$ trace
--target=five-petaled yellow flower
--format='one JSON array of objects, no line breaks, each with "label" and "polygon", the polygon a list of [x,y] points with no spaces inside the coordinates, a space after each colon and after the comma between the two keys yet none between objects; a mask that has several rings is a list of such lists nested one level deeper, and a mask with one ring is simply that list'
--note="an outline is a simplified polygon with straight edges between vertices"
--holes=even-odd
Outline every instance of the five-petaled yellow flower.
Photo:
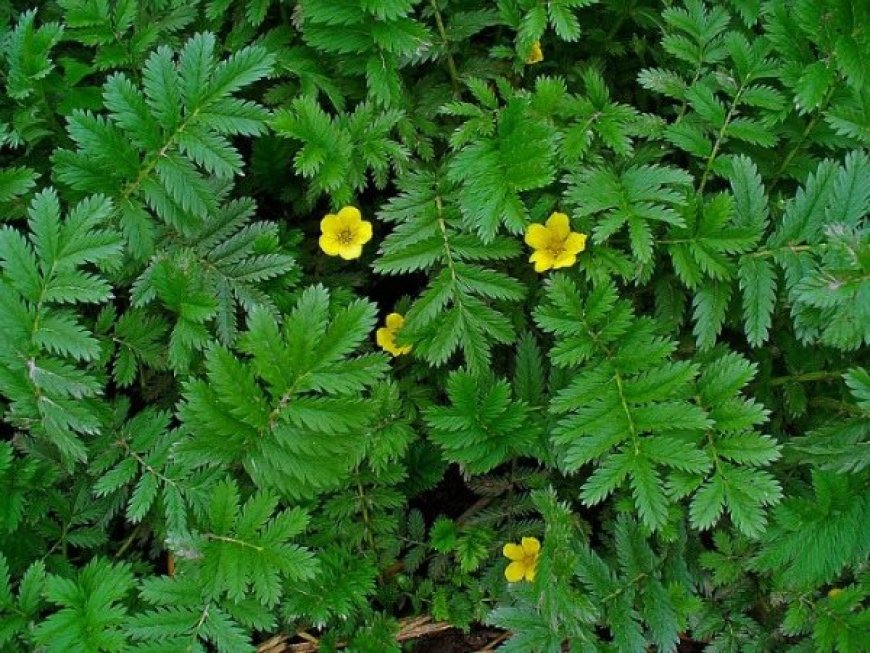
[{"label": "five-petaled yellow flower", "polygon": [[565,213],[553,212],[545,224],[529,224],[525,236],[525,242],[535,250],[528,261],[535,264],[535,271],[541,273],[551,269],[568,267],[575,264],[579,253],[585,250],[587,238],[585,234],[571,231],[569,219]]},{"label": "five-petaled yellow flower", "polygon": [[403,326],[405,321],[403,316],[397,313],[391,313],[386,318],[384,327],[377,329],[376,334],[376,342],[380,347],[394,356],[405,354],[411,351],[411,345],[398,346],[395,341],[396,336]]},{"label": "five-petaled yellow flower", "polygon": [[345,206],[335,214],[327,214],[321,221],[321,233],[319,244],[322,250],[329,256],[339,256],[343,259],[347,260],[359,258],[362,252],[362,246],[372,238],[372,224],[362,219],[360,211],[352,206]]},{"label": "five-petaled yellow flower", "polygon": [[532,45],[532,47],[526,59],[525,64],[535,64],[543,61],[544,57],[540,42],[541,41],[535,41]]},{"label": "five-petaled yellow flower", "polygon": [[523,537],[520,544],[510,543],[505,544],[503,548],[503,555],[511,561],[506,568],[504,573],[507,580],[513,583],[524,579],[530,582],[534,581],[536,575],[541,544],[536,537]]}]

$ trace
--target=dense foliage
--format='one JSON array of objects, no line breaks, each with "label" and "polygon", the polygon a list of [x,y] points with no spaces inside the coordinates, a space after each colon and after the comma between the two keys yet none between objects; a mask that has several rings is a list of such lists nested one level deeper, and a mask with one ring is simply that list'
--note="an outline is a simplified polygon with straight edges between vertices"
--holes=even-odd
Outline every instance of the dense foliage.
[{"label": "dense foliage", "polygon": [[276,632],[318,639],[319,650],[385,653],[413,648],[396,640],[401,618],[424,614],[466,630],[502,629],[504,652],[864,651],[870,641],[870,224],[870,5],[860,0],[165,0],[5,0],[0,15],[0,652],[245,653]]}]

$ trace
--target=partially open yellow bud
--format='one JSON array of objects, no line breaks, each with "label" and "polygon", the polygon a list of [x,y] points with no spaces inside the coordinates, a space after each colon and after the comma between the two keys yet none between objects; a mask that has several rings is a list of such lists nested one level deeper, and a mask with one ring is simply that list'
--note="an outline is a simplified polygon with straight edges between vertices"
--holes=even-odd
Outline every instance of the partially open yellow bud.
[{"label": "partially open yellow bud", "polygon": [[535,41],[525,61],[526,64],[535,64],[543,61],[544,57],[540,42],[541,41]]}]

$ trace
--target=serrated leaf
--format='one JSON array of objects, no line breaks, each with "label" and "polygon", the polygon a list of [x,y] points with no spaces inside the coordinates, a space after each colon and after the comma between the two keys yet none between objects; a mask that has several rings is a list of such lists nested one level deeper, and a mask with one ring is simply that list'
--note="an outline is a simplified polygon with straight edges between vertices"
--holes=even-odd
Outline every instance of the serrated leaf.
[{"label": "serrated leaf", "polygon": [[743,311],[745,330],[750,344],[755,347],[759,347],[767,340],[776,300],[776,279],[773,265],[770,260],[749,255],[741,257],[738,266],[738,277],[740,288],[743,294]]}]

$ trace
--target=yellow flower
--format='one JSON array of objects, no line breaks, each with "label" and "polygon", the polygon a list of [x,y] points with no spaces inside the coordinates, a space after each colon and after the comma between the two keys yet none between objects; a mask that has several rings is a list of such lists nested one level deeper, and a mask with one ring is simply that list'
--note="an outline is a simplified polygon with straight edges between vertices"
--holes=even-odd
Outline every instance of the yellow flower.
[{"label": "yellow flower", "polygon": [[842,594],[843,590],[839,588],[833,587],[835,588],[830,589],[828,593],[828,597],[833,599]]},{"label": "yellow flower", "polygon": [[380,347],[394,356],[405,354],[411,351],[411,345],[398,346],[395,341],[396,336],[403,326],[405,321],[403,316],[397,313],[391,313],[386,317],[385,326],[376,330],[376,342]]},{"label": "yellow flower", "polygon": [[362,246],[372,238],[372,224],[362,219],[360,211],[352,206],[345,206],[336,214],[327,214],[321,221],[321,235],[319,239],[319,244],[322,250],[329,256],[339,256],[343,259],[347,260],[359,258],[362,252]]},{"label": "yellow flower", "polygon": [[525,64],[535,64],[543,61],[544,57],[540,42],[541,41],[535,41],[526,59]]},{"label": "yellow flower", "polygon": [[508,581],[513,583],[524,579],[530,582],[534,581],[536,575],[541,544],[537,538],[531,537],[523,537],[520,544],[510,543],[505,544],[503,548],[503,555],[511,561],[505,569],[505,576]]},{"label": "yellow flower", "polygon": [[540,273],[552,269],[568,267],[575,264],[579,253],[585,250],[587,235],[571,231],[569,219],[565,213],[553,212],[545,224],[530,224],[525,235],[525,242],[535,250],[528,261],[535,263],[535,271]]}]

